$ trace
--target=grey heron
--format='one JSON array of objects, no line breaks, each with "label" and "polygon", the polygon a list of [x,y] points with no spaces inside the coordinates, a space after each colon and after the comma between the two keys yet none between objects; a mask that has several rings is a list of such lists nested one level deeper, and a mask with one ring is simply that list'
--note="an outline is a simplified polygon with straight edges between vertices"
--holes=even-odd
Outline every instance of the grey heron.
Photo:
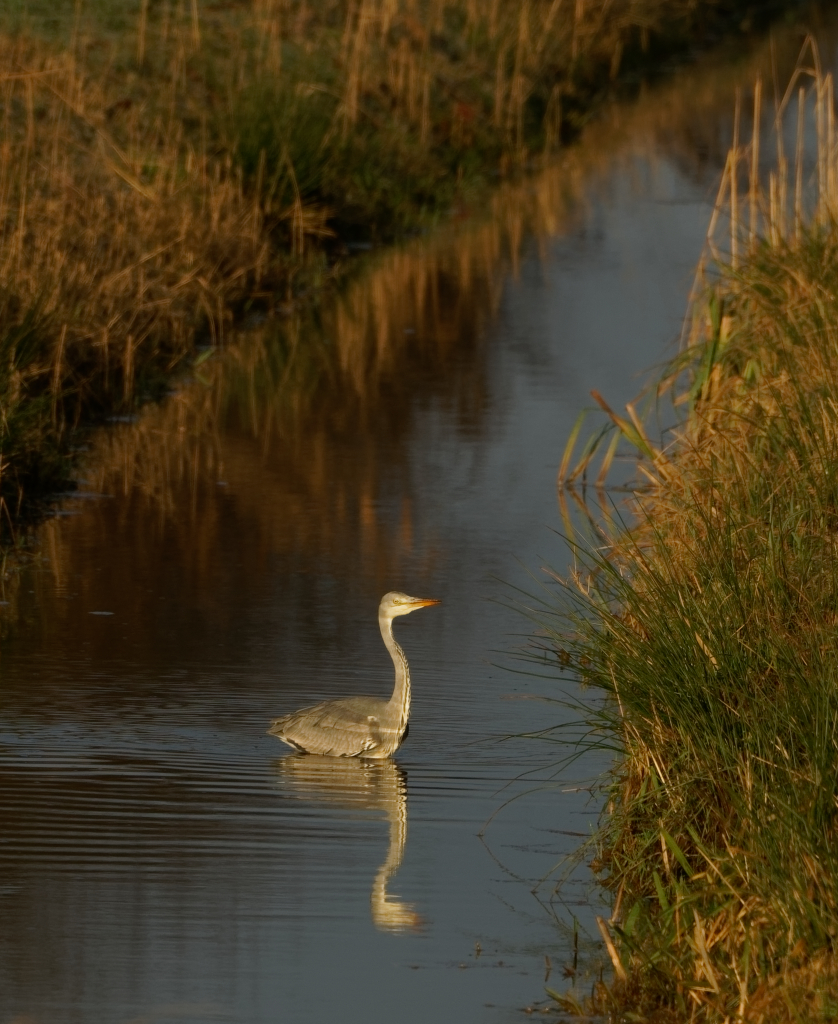
[{"label": "grey heron", "polygon": [[387,758],[399,747],[407,731],[411,693],[409,667],[405,654],[393,636],[393,622],[394,618],[440,602],[434,599],[415,598],[399,592],[388,592],[381,600],[378,612],[380,632],[395,666],[395,685],[390,701],[368,696],[351,697],[323,702],[274,720],[268,732],[299,751],[312,754],[344,757]]}]

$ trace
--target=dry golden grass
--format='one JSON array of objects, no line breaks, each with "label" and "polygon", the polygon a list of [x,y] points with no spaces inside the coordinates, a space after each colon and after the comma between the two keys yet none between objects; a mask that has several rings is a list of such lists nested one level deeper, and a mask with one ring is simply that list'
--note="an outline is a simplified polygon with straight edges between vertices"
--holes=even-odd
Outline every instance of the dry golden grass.
[{"label": "dry golden grass", "polygon": [[[142,397],[191,350],[197,328],[207,332],[215,344],[221,342],[233,308],[258,288],[271,255],[258,203],[244,195],[240,174],[196,151],[172,127],[149,121],[133,108],[122,114],[118,142],[113,129],[112,95],[68,54],[56,54],[36,41],[0,36],[0,59],[4,67],[26,69],[0,76],[0,322],[8,376],[3,379],[3,498],[19,505],[31,462],[37,463],[39,446],[52,447],[52,437],[84,419],[133,406],[137,391]],[[41,415],[34,423],[26,419],[30,407],[40,403]],[[30,338],[19,338],[22,324],[30,328]]]}]

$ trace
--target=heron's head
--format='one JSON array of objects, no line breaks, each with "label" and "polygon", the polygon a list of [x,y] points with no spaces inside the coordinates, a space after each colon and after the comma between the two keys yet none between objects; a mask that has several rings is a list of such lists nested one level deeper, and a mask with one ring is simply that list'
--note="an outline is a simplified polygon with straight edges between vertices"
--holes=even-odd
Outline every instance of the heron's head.
[{"label": "heron's head", "polygon": [[391,619],[395,617],[408,614],[420,608],[441,603],[438,599],[425,599],[413,597],[400,592],[388,592],[381,600],[379,607],[379,616]]}]

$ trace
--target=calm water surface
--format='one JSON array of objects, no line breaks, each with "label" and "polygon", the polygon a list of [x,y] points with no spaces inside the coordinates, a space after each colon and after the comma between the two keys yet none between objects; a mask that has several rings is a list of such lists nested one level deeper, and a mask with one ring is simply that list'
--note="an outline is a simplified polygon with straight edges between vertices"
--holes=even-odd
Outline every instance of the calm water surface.
[{"label": "calm water surface", "polygon": [[[586,763],[545,784],[556,750],[534,741],[501,739],[554,722],[557,709],[526,697],[551,692],[550,685],[494,667],[528,627],[505,606],[509,584],[532,587],[527,573],[547,563],[566,568],[554,480],[566,437],[592,386],[617,405],[635,396],[640,371],[659,361],[677,335],[706,226],[728,127],[733,74],[722,68],[717,79],[690,78],[596,129],[562,168],[500,199],[494,214],[374,262],[319,318],[256,326],[223,357],[210,356],[166,404],[104,434],[91,452],[80,496],[42,530],[40,556],[7,596],[0,716],[0,1024],[107,1024],[226,1021],[254,1024],[307,1021],[506,1022],[543,997],[546,953],[559,989],[571,946],[550,910],[550,884],[531,890],[595,825],[599,805],[583,785],[607,763]],[[297,758],[264,732],[271,718],[326,697],[390,691],[393,672],[377,631],[376,602],[392,587],[444,602],[395,624],[413,669],[414,697],[410,736],[393,763],[370,765]],[[598,897],[583,871],[556,910],[591,933]],[[582,942],[596,968],[597,944]]]}]

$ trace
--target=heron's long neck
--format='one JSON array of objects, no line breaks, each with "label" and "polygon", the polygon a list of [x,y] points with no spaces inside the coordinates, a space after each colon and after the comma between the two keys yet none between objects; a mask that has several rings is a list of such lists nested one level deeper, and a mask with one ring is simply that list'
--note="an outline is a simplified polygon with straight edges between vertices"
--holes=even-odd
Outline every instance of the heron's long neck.
[{"label": "heron's long neck", "polygon": [[381,635],[394,663],[395,671],[395,684],[393,694],[389,703],[391,709],[398,718],[398,728],[401,733],[406,726],[409,713],[411,696],[409,666],[404,652],[393,636],[393,626],[392,619],[388,616],[379,616],[379,622]]}]

